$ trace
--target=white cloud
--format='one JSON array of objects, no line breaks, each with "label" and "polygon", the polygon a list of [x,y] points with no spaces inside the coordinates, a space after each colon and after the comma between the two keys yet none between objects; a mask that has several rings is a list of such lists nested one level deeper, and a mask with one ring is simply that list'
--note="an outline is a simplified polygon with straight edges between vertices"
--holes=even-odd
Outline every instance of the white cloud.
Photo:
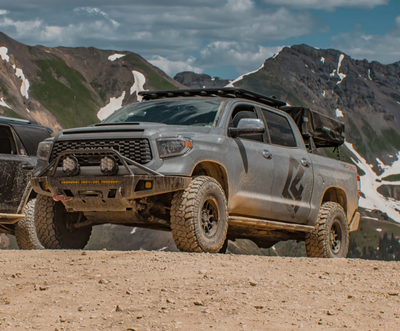
[{"label": "white cloud", "polygon": [[268,58],[279,52],[284,46],[280,46],[264,47],[260,45],[255,45],[247,43],[218,41],[208,44],[205,48],[200,51],[199,57],[195,63],[199,64],[201,67],[222,66],[233,66],[240,72],[246,72],[258,67]]},{"label": "white cloud", "polygon": [[389,2],[389,0],[264,0],[263,2],[270,5],[285,6],[289,6],[295,8],[313,9],[332,10],[339,7],[350,8],[366,8],[370,9],[380,5],[387,5]]},{"label": "white cloud", "polygon": [[332,38],[333,47],[342,51],[348,54],[354,58],[361,59],[376,60],[383,63],[391,63],[400,61],[400,16],[397,16],[395,20],[395,26],[386,35],[367,35],[358,29],[350,32],[337,35]]},{"label": "white cloud", "polygon": [[241,12],[252,9],[254,6],[254,2],[251,0],[228,0],[227,3],[227,7],[230,8],[235,11],[239,11]]},{"label": "white cloud", "polygon": [[154,56],[153,58],[149,60],[150,63],[159,68],[165,72],[169,75],[173,77],[176,73],[184,71],[193,71],[197,73],[201,73],[204,71],[199,67],[197,67],[193,65],[195,58],[191,57],[185,61],[174,61],[168,60],[168,59],[161,56]]},{"label": "white cloud", "polygon": [[3,15],[5,15],[9,13],[7,10],[0,9],[0,16]]},{"label": "white cloud", "polygon": [[85,12],[91,15],[98,15],[103,17],[110,22],[116,27],[120,26],[118,22],[114,20],[109,18],[109,17],[106,13],[102,11],[98,8],[92,7],[77,7],[72,10],[75,12]]}]

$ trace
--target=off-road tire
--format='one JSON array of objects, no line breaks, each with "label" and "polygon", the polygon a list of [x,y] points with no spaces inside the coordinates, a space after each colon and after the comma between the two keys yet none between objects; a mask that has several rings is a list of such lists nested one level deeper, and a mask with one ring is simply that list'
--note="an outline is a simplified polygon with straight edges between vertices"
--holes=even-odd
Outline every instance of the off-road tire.
[{"label": "off-road tire", "polygon": [[[307,255],[308,257],[327,258],[344,258],[348,255],[349,239],[349,227],[346,215],[342,207],[338,203],[332,202],[326,202],[320,207],[317,222],[314,230],[306,234],[305,246]],[[336,238],[331,236],[335,235],[335,233],[339,240],[333,240]]]},{"label": "off-road tire", "polygon": [[25,218],[19,221],[15,225],[15,235],[17,243],[19,248],[24,250],[45,249],[41,243],[38,238],[36,229],[35,225],[34,214],[36,199],[31,199],[33,200],[28,201],[23,210],[24,215],[25,213]]},{"label": "off-road tire", "polygon": [[76,214],[67,213],[64,206],[61,202],[55,202],[50,196],[38,195],[36,200],[35,217],[35,223],[38,237],[43,246],[48,249],[83,249],[89,240],[92,230],[92,226],[70,230],[66,228],[66,219],[69,217],[76,217]]},{"label": "off-road tire", "polygon": [[[187,188],[183,191],[176,192],[172,201],[171,210],[171,225],[172,235],[176,245],[179,250],[187,252],[203,252],[216,253],[220,251],[224,244],[226,238],[228,227],[228,218],[227,203],[224,191],[221,186],[215,179],[205,176],[200,176],[193,179]],[[210,216],[209,209],[213,216]]]}]

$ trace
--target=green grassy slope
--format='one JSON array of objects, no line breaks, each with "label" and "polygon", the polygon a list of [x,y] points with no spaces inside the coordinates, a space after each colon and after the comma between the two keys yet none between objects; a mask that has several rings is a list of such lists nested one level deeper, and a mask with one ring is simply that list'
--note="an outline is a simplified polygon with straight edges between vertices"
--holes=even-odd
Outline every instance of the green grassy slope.
[{"label": "green grassy slope", "polygon": [[84,84],[85,80],[81,74],[70,67],[60,59],[53,55],[53,60],[37,60],[36,63],[40,69],[37,73],[40,79],[31,82],[30,94],[34,97],[56,116],[62,126],[66,128],[70,127],[83,126],[97,122],[96,113],[98,109],[90,92]]}]

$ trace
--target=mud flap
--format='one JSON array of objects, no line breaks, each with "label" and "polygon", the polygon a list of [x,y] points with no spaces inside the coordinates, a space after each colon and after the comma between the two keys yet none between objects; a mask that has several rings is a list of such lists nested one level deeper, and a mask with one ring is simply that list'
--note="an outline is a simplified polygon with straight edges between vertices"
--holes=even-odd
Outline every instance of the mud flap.
[{"label": "mud flap", "polygon": [[358,212],[357,211],[354,215],[350,224],[350,232],[357,231],[359,227],[360,217],[360,213]]}]

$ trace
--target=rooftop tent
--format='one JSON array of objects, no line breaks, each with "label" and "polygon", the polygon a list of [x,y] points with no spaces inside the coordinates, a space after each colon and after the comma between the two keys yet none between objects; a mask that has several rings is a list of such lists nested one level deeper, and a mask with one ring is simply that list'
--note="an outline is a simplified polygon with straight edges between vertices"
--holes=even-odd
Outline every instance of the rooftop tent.
[{"label": "rooftop tent", "polygon": [[311,137],[313,139],[316,147],[336,147],[342,145],[345,139],[345,124],[332,118],[307,108],[301,107],[296,107],[284,106],[280,108],[291,116],[296,123],[305,141]]}]

